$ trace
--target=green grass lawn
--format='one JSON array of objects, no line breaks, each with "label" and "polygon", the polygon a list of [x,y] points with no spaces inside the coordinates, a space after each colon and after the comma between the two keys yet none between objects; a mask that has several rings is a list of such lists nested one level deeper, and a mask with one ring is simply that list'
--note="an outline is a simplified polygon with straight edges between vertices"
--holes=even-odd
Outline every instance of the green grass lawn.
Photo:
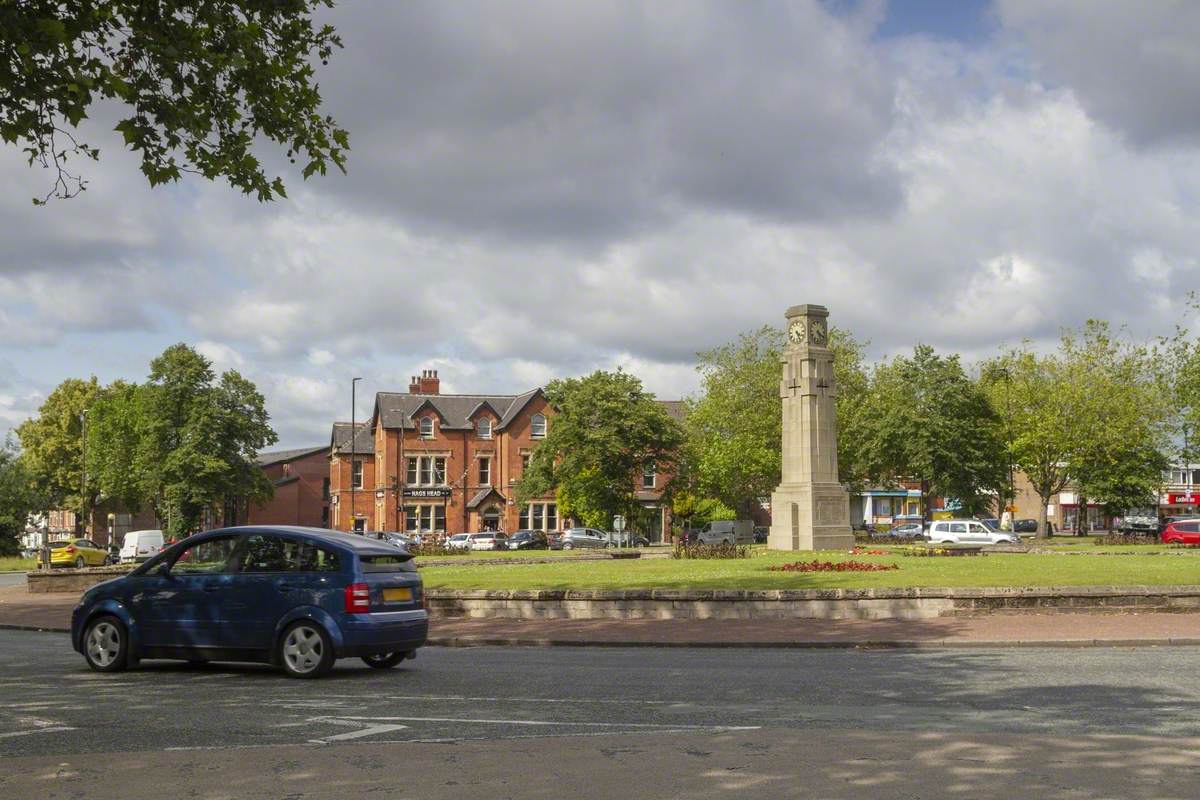
[{"label": "green grass lawn", "polygon": [[[997,554],[959,557],[851,556],[844,552],[781,554],[757,550],[753,558],[728,560],[690,560],[656,559],[520,565],[471,565],[422,568],[427,588],[470,589],[775,589],[897,587],[973,587],[1170,584],[1200,584],[1200,552],[1142,555],[1109,555],[1103,553],[1150,550],[1127,547],[1077,555],[1039,554]],[[898,564],[897,571],[858,573],[788,573],[768,571],[768,566],[816,558],[823,561],[857,560]]]},{"label": "green grass lawn", "polygon": [[36,561],[33,559],[29,559],[14,557],[5,557],[0,559],[0,572],[29,571],[36,568]]}]

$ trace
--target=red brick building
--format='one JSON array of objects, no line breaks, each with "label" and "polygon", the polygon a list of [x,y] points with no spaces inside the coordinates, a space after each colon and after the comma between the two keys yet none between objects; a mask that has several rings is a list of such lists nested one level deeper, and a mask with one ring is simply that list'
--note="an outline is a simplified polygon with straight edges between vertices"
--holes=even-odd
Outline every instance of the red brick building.
[{"label": "red brick building", "polygon": [[[360,425],[353,444],[357,454],[351,464],[349,423],[335,423],[332,436],[330,476],[333,501],[333,528],[353,530],[453,533],[492,530],[514,531],[522,529],[560,530],[566,525],[551,494],[517,506],[514,489],[528,462],[529,456],[551,426],[553,413],[540,387],[517,395],[442,395],[437,370],[427,370],[412,379],[407,393],[378,392],[371,418]],[[648,473],[639,477],[638,500],[654,509],[652,539],[660,539],[670,517],[658,502],[669,476]],[[357,476],[353,513],[350,513],[352,473]]]},{"label": "red brick building", "polygon": [[274,494],[272,499],[248,509],[246,524],[297,525],[326,528],[330,526],[330,487],[329,449],[323,445],[304,448],[263,453],[259,454],[257,461],[265,476],[273,484]]}]

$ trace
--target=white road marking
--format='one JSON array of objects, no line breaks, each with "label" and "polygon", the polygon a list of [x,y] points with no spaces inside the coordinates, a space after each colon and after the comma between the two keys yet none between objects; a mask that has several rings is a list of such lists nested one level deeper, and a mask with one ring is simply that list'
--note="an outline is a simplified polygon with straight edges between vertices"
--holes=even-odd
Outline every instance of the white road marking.
[{"label": "white road marking", "polygon": [[338,718],[346,720],[384,722],[388,721],[486,724],[537,726],[550,726],[659,729],[686,730],[735,731],[758,730],[762,726],[692,725],[640,723],[597,722],[529,720],[467,718],[416,717],[412,716],[394,716],[372,717],[344,715]]},{"label": "white road marking", "polygon": [[373,720],[357,718],[320,717],[308,718],[307,722],[311,723],[315,722],[343,726],[353,727],[358,729],[349,732],[308,740],[313,743],[326,743],[351,740],[395,731],[409,727],[401,724],[369,724]]},{"label": "white road marking", "polygon": [[70,731],[76,730],[76,728],[68,726],[64,726],[52,725],[53,726],[41,727],[32,730],[16,731],[0,733],[0,738],[11,738],[41,733],[53,732]]}]

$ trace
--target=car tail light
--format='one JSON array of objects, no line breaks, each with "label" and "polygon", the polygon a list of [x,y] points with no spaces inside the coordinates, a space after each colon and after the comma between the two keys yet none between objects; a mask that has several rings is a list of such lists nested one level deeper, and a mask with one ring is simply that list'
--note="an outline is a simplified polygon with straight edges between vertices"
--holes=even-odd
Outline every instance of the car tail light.
[{"label": "car tail light", "polygon": [[346,586],[344,591],[345,605],[345,611],[348,613],[364,613],[369,611],[370,603],[369,588],[366,583],[356,583]]},{"label": "car tail light", "polygon": [[65,547],[65,552],[69,554],[72,554],[76,552],[76,548],[72,545],[71,545],[66,548]]}]

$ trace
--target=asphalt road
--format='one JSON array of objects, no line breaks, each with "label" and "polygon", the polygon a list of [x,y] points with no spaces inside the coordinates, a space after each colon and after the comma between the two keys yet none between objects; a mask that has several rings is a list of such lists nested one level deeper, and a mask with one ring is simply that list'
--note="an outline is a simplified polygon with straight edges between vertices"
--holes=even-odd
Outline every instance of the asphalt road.
[{"label": "asphalt road", "polygon": [[0,587],[19,585],[25,583],[27,575],[23,572],[0,572]]},{"label": "asphalt road", "polygon": [[377,793],[385,797],[627,797],[636,786],[638,797],[1111,797],[1200,797],[1200,690],[1195,679],[1196,648],[887,651],[533,648],[426,649],[405,667],[380,673],[346,661],[325,681],[292,681],[265,667],[213,665],[199,668],[159,661],[113,677],[88,672],[63,635],[0,630],[0,797],[161,797],[170,794],[200,797],[339,797]]}]

